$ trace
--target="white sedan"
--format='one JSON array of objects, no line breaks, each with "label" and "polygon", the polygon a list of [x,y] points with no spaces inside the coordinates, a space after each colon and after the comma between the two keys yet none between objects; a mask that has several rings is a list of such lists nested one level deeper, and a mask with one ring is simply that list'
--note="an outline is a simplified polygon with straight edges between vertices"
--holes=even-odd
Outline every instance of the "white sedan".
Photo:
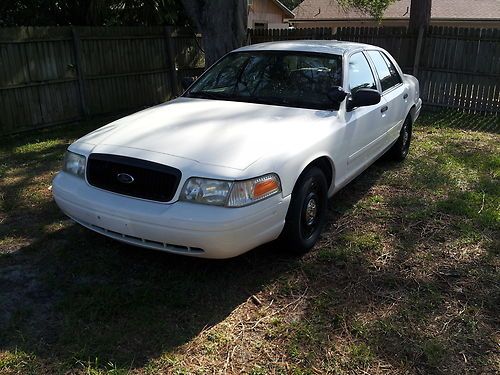
[{"label": "white sedan", "polygon": [[385,50],[370,45],[333,41],[288,41],[247,46],[227,54],[200,77],[179,98],[120,119],[85,136],[70,145],[66,153],[63,170],[55,176],[52,190],[56,203],[66,215],[87,228],[125,243],[174,253],[207,258],[226,258],[236,256],[260,245],[277,239],[289,252],[301,254],[312,248],[317,241],[325,221],[328,199],[385,153],[400,161],[408,155],[413,125],[421,109],[418,81],[412,76],[403,74],[397,63]]}]

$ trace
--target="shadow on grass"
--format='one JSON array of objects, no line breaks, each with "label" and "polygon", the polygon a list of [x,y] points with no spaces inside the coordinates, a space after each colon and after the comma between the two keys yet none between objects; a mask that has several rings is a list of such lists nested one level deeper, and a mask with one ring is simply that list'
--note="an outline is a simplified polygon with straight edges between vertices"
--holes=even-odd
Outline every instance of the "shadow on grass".
[{"label": "shadow on grass", "polygon": [[[28,353],[34,353],[49,364],[62,362],[68,364],[98,360],[104,364],[111,362],[121,368],[140,367],[150,360],[189,341],[205,329],[220,322],[249,298],[297,266],[301,261],[275,249],[273,244],[268,244],[237,258],[219,261],[190,258],[132,247],[105,238],[65,220],[58,229],[49,234],[42,234],[32,243],[1,259],[0,293],[4,295],[3,326],[0,344],[1,349],[18,349]],[[377,179],[381,168],[376,168],[365,174],[343,205],[346,210],[358,201]],[[63,219],[54,203],[50,201],[35,210],[42,229]],[[13,234],[22,235],[24,230],[16,227],[16,222],[7,220]]]},{"label": "shadow on grass", "polygon": [[[110,362],[121,368],[134,368],[142,366],[149,361],[188,342],[205,329],[224,320],[240,305],[295,267],[300,261],[274,249],[274,244],[269,244],[237,258],[223,261],[195,259],[131,247],[107,239],[78,226],[65,219],[52,201],[48,187],[53,176],[62,160],[62,155],[67,145],[80,134],[93,128],[95,124],[90,124],[81,129],[63,129],[20,137],[14,137],[2,144],[0,164],[4,167],[2,171],[2,227],[0,231],[0,243],[4,252],[0,258],[0,350],[19,351],[35,354],[49,371],[59,372],[82,363],[97,361],[104,366]],[[372,172],[370,182],[362,186],[352,198],[353,203],[377,178]],[[13,245],[9,249],[9,238]]]},{"label": "shadow on grass", "polygon": [[[97,359],[126,367],[143,365],[147,359],[186,342],[205,328],[221,321],[236,307],[294,262],[283,261],[268,249],[262,249],[239,259],[220,262],[200,260],[129,247],[103,238],[72,224],[66,228],[48,236],[11,256],[6,263],[19,267],[24,263],[33,271],[33,279],[19,276],[22,283],[15,288],[23,289],[23,284],[34,285],[33,290],[23,294],[14,314],[28,317],[9,327],[2,337],[9,337],[8,348],[16,347],[56,361],[74,358],[84,361]],[[39,308],[39,303],[50,303],[49,310]],[[44,295],[44,301],[39,301],[39,295]]]}]

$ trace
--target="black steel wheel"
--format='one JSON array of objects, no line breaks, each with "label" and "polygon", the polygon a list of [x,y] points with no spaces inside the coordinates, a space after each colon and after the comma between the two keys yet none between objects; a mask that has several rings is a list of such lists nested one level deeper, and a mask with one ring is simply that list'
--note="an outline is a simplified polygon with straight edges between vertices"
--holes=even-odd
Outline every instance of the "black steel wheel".
[{"label": "black steel wheel", "polygon": [[412,135],[412,122],[411,117],[412,116],[408,115],[404,122],[402,127],[400,133],[399,137],[396,142],[391,148],[388,152],[389,156],[394,160],[398,161],[402,161],[408,156]]},{"label": "black steel wheel", "polygon": [[309,251],[315,244],[319,238],[326,219],[327,201],[327,182],[324,173],[318,167],[312,167],[304,172],[297,182],[291,197],[291,202],[288,211],[284,228],[280,238],[283,248],[288,252],[295,254],[303,254]]}]

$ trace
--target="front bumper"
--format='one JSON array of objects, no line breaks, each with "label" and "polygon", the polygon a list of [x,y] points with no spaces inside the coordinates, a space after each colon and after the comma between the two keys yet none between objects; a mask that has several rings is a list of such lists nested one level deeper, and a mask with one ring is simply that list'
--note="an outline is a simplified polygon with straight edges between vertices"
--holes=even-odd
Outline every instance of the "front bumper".
[{"label": "front bumper", "polygon": [[92,187],[86,181],[61,171],[53,180],[52,192],[56,203],[65,214],[78,223],[94,231],[123,242],[138,246],[192,256],[210,258],[228,258],[236,256],[267,242],[276,239],[281,233],[290,201],[290,196],[284,198],[279,194],[252,205],[239,208],[228,208],[181,202],[177,202],[169,204],[153,202],[124,196]]}]

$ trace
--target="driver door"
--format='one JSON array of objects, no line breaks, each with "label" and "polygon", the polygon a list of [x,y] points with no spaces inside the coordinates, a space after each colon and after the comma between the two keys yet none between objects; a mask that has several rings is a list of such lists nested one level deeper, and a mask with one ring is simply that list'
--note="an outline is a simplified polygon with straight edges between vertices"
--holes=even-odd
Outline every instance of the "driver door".
[{"label": "driver door", "polygon": [[[346,124],[345,133],[345,142],[348,153],[347,157],[346,180],[351,180],[371,163],[379,155],[385,129],[383,125],[386,117],[386,102],[383,97],[379,103],[371,106],[353,108],[355,109],[345,112],[345,120]],[[380,91],[373,71],[366,57],[363,52],[357,52],[349,56],[347,76],[347,85],[346,90],[353,94],[358,90],[364,88],[376,89]]]}]

